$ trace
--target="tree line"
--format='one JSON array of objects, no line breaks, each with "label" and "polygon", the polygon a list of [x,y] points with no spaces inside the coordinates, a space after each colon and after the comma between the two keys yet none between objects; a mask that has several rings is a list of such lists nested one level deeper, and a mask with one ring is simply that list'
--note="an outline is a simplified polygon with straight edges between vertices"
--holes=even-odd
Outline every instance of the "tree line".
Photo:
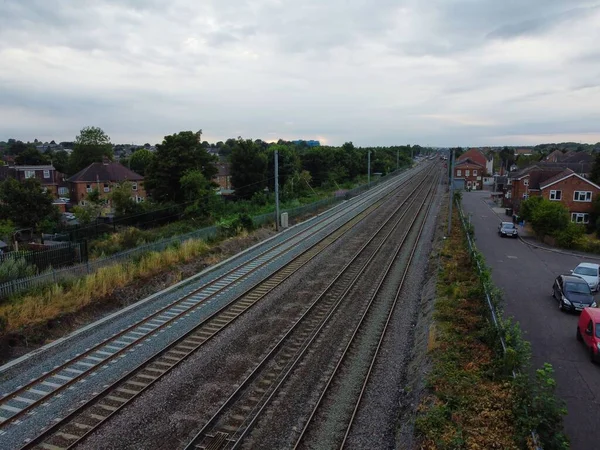
[{"label": "tree line", "polygon": [[[274,153],[278,152],[280,193],[284,201],[311,195],[315,189],[340,189],[349,188],[367,173],[367,153],[371,152],[371,172],[384,175],[396,169],[411,164],[411,155],[418,155],[423,149],[419,146],[399,146],[359,148],[348,142],[340,146],[309,147],[304,143],[297,144],[281,140],[271,143],[258,139],[233,138],[213,144],[201,140],[201,132],[184,131],[166,136],[151,152],[149,143],[136,149],[129,157],[120,162],[144,177],[144,185],[150,200],[139,205],[131,199],[127,183],[113,188],[109,198],[117,216],[123,216],[180,204],[186,215],[209,223],[228,207],[216,194],[214,178],[218,171],[217,162],[230,163],[231,186],[235,191],[234,201],[264,205],[273,201],[274,179]],[[115,159],[113,146],[108,135],[99,127],[84,127],[74,141],[71,154],[64,150],[40,152],[34,144],[11,140],[2,147],[2,153],[14,156],[16,164],[25,165],[53,164],[56,170],[70,176],[95,162]],[[45,192],[37,179],[29,179],[22,183],[10,178],[0,184],[0,235],[3,228],[31,227],[37,231],[50,231],[60,217],[52,205],[52,196]],[[93,220],[106,205],[108,199],[93,191],[88,196],[85,207],[79,206],[74,210],[82,223]]]}]

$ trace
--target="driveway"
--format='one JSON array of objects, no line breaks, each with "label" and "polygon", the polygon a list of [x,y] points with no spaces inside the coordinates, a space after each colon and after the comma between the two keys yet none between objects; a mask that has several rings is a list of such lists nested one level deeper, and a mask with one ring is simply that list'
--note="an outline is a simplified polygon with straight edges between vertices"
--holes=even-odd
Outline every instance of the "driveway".
[{"label": "driveway", "polygon": [[472,214],[471,220],[475,228],[476,245],[485,257],[487,263],[492,269],[492,276],[495,283],[504,293],[506,315],[514,317],[520,324],[525,336],[531,343],[533,366],[538,369],[546,361],[554,366],[558,395],[567,402],[568,415],[565,419],[565,427],[573,449],[587,450],[598,447],[600,440],[600,428],[598,422],[600,415],[600,367],[592,364],[585,349],[575,338],[578,315],[559,311],[557,302],[551,297],[551,287],[556,276],[574,268],[583,258],[532,248],[517,239],[501,239],[497,233],[498,222],[509,218],[496,215],[488,204],[489,192],[479,192],[463,193],[463,210]]}]

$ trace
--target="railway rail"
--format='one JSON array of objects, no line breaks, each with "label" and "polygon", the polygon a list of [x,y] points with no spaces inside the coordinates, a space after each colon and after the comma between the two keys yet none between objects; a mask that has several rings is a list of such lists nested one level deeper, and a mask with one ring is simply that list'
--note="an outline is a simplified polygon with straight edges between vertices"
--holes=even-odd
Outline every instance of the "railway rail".
[{"label": "railway rail", "polygon": [[[398,286],[393,289],[396,293],[391,299],[381,296],[372,297],[362,316],[337,362],[295,443],[293,450],[307,448],[345,448],[356,416],[360,407],[383,342],[387,334],[390,322],[396,309],[409,269],[426,222],[423,220],[419,226],[416,238],[405,265]],[[348,418],[345,424],[339,420],[340,411],[346,412]],[[309,437],[312,427],[321,429],[321,433],[315,432],[312,441]],[[329,414],[332,404],[336,405],[337,414]],[[328,427],[324,423],[332,420],[337,422]],[[425,217],[429,214],[432,204],[428,204]],[[337,429],[338,433],[332,433],[332,429]]]},{"label": "railway rail", "polygon": [[[311,246],[301,256],[277,271],[275,275],[253,286],[236,299],[219,309],[190,332],[178,339],[159,354],[135,368],[93,398],[27,443],[24,448],[71,448],[173,368],[240,316],[273,289],[347,232],[353,226],[373,211],[385,199],[380,199],[327,237]],[[228,290],[243,278],[281,256],[273,251],[291,247],[297,242],[314,235],[334,219],[328,217],[320,220],[314,226],[319,230],[312,228],[298,236],[292,236],[245,264],[237,267],[146,318],[142,323],[136,323],[71,361],[66,362],[41,378],[32,381],[0,400],[0,407],[16,400],[28,399],[27,407],[6,418],[4,422],[13,421],[54,395],[77,381],[135,346],[141,340],[165,328],[178,318],[188,315],[201,304]],[[36,390],[44,393],[36,404],[31,397],[23,397],[23,393],[35,393]],[[397,183],[393,192],[406,188],[414,178]],[[373,201],[370,197],[352,206],[353,210],[366,206],[364,202]],[[345,215],[349,211],[339,211],[334,217]],[[47,387],[42,390],[36,388],[40,384]],[[415,175],[422,176],[426,168]],[[73,364],[79,364],[78,368],[73,371]],[[58,377],[66,372],[70,375]],[[65,383],[52,382],[57,379]],[[118,340],[120,345],[112,345]]]},{"label": "railway rail", "polygon": [[[422,202],[418,203],[419,195],[406,199],[345,266],[339,274],[262,360],[191,441],[186,448],[215,449],[238,448],[264,410],[288,377],[298,365],[317,337],[327,327],[330,320],[345,302],[347,295],[355,285],[389,239],[398,230],[400,225],[406,225],[399,247],[388,264],[389,267],[401,251],[418,217],[425,219],[422,214],[424,206],[430,200],[432,189],[424,180],[419,186],[419,192],[427,192]],[[404,220],[411,211],[415,215],[408,223]]]}]

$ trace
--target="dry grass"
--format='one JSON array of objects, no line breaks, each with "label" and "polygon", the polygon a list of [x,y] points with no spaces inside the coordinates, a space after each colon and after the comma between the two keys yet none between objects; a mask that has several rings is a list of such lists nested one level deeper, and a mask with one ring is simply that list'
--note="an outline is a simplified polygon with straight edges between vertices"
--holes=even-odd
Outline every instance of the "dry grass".
[{"label": "dry grass", "polygon": [[135,262],[128,262],[114,265],[100,269],[94,273],[77,280],[67,287],[55,285],[45,289],[40,293],[31,294],[15,299],[11,302],[0,306],[0,317],[4,318],[6,326],[5,332],[16,332],[24,328],[41,324],[59,317],[64,314],[73,313],[88,305],[93,301],[108,296],[116,289],[124,286],[138,279],[148,278],[177,264],[185,263],[209,252],[209,246],[202,240],[187,240],[177,247],[172,247],[160,252],[150,252]]}]

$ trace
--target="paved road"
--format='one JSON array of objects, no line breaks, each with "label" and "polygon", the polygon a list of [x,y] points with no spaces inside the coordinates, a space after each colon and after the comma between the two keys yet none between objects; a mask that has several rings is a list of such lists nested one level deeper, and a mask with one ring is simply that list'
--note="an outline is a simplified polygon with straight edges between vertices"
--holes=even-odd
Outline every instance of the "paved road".
[{"label": "paved road", "polygon": [[532,248],[519,240],[500,238],[497,234],[497,226],[501,218],[492,211],[487,202],[489,192],[470,192],[463,195],[463,211],[472,213],[472,222],[475,228],[476,243],[492,270],[492,277],[497,286],[505,292],[505,313],[515,318],[521,325],[527,339],[531,342],[533,357],[532,362],[537,369],[546,361],[553,365],[558,386],[557,393],[567,402],[568,415],[565,419],[565,428],[574,450],[586,450],[600,447],[600,428],[598,424],[600,417],[600,367],[591,363],[583,345],[576,341],[575,335],[578,315],[559,311],[557,302],[551,297],[551,288],[556,275],[566,273],[584,259],[581,258]]}]

